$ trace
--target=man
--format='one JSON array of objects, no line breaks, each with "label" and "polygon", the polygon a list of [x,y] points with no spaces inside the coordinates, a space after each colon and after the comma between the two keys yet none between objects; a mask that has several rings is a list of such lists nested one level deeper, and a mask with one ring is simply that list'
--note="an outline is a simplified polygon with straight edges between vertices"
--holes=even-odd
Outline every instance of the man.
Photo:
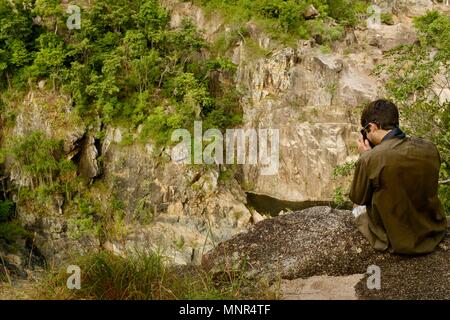
[{"label": "man", "polygon": [[350,193],[350,199],[356,204],[366,206],[366,212],[356,218],[358,228],[369,241],[375,249],[405,254],[421,254],[433,251],[446,234],[447,224],[442,205],[437,195],[438,187],[438,177],[440,166],[440,157],[437,149],[432,143],[418,138],[408,137],[399,129],[399,114],[396,105],[386,100],[378,100],[368,104],[363,111],[361,116],[362,134],[367,136],[358,140],[358,149],[361,154],[356,164],[356,168]]}]

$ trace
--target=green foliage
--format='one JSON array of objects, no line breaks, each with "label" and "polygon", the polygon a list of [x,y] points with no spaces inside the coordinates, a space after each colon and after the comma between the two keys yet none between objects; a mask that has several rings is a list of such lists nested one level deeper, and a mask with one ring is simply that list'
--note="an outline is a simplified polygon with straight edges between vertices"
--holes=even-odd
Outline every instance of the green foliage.
[{"label": "green foliage", "polygon": [[309,34],[316,39],[319,44],[328,44],[334,41],[339,40],[343,36],[344,32],[344,28],[339,25],[335,26],[331,26],[327,24],[320,20],[310,20],[305,23],[306,30]]},{"label": "green foliage", "polygon": [[392,25],[394,24],[393,15],[390,13],[381,13],[381,22],[388,25]]},{"label": "green foliage", "polygon": [[65,269],[52,275],[43,283],[41,296],[45,298],[70,299],[96,299],[107,300],[111,299],[130,300],[141,299],[145,300],[186,299],[272,299],[277,296],[268,289],[268,285],[260,281],[256,282],[245,279],[243,269],[225,271],[220,279],[216,279],[211,275],[200,269],[195,267],[183,269],[167,266],[165,259],[161,254],[140,252],[130,253],[125,257],[115,255],[104,250],[86,255],[78,259],[75,264],[83,270],[81,281],[82,285],[80,290],[68,290],[66,285],[67,274]]},{"label": "green foliage", "polygon": [[356,162],[354,161],[350,161],[335,167],[332,174],[332,179],[338,181],[336,188],[334,189],[333,200],[337,207],[344,207],[352,202],[349,198],[350,181],[345,178],[351,176],[355,168]]},{"label": "green foliage", "polygon": [[[28,236],[28,233],[20,225],[15,219],[14,212],[15,214],[15,207],[14,202],[8,199],[0,200],[0,241],[5,241],[9,244],[13,244],[17,240]],[[0,164],[4,163],[4,150],[0,148]],[[0,166],[0,178],[3,173]]]},{"label": "green foliage", "polygon": [[11,218],[13,211],[14,205],[12,201],[8,200],[4,201],[0,201],[0,223],[7,221]]},{"label": "green foliage", "polygon": [[14,164],[17,170],[24,176],[29,178],[33,188],[40,186],[53,186],[57,183],[62,181],[63,176],[71,173],[74,169],[72,162],[63,158],[63,141],[46,138],[42,132],[34,132],[27,136],[15,139],[9,149],[10,153],[14,158]]},{"label": "green foliage", "polygon": [[438,55],[435,59],[442,59],[442,61],[447,60],[447,64],[450,57],[450,18],[444,14],[442,14],[437,11],[429,11],[426,15],[414,19],[414,23],[419,32],[421,44],[422,47],[426,46],[428,47],[432,46],[438,49]]},{"label": "green foliage", "polygon": [[[170,13],[155,0],[134,1],[118,0],[97,0],[83,11],[83,21],[81,30],[67,30],[64,24],[64,15],[59,1],[53,0],[23,1],[17,0],[13,2],[3,1],[0,7],[1,28],[0,33],[0,77],[18,88],[43,78],[51,78],[54,89],[59,88],[72,96],[76,110],[88,121],[100,118],[103,123],[126,123],[132,130],[143,124],[147,129],[143,131],[160,144],[166,144],[173,129],[190,127],[194,119],[207,120],[210,114],[212,119],[207,122],[222,126],[234,123],[237,118],[230,111],[240,113],[237,101],[228,99],[226,103],[235,103],[230,106],[224,106],[224,96],[211,91],[212,72],[233,73],[236,68],[230,61],[219,55],[210,61],[203,58],[203,52],[208,49],[202,36],[190,21],[183,20],[179,29],[169,28]],[[223,91],[229,93],[235,91],[232,83],[225,83]],[[32,19],[39,16],[42,22],[34,25]]]},{"label": "green foliage", "polygon": [[218,179],[219,183],[220,183],[224,185],[228,184],[233,181],[234,178],[238,175],[239,171],[239,165],[233,164],[234,165],[230,165],[222,166],[219,173]]},{"label": "green foliage", "polygon": [[343,164],[344,165],[339,165],[334,168],[333,173],[332,175],[334,179],[338,177],[343,177],[351,175],[353,171],[355,168],[356,162],[354,161],[350,161]]},{"label": "green foliage", "polygon": [[348,200],[348,196],[346,196],[342,186],[337,186],[334,191],[334,195],[333,200],[335,204],[339,207],[343,206]]},{"label": "green foliage", "polygon": [[[184,19],[178,29],[169,28],[170,13],[155,0],[132,1],[118,0],[101,0],[93,2],[88,9],[83,9],[83,21],[81,30],[67,30],[64,24],[65,15],[58,0],[16,0],[3,2],[0,7],[0,77],[18,88],[42,78],[51,78],[54,89],[59,88],[71,95],[76,109],[85,120],[100,118],[103,123],[126,123],[132,130],[143,124],[142,138],[150,137],[160,144],[167,144],[173,129],[191,127],[194,120],[203,120],[207,127],[217,127],[222,129],[239,124],[242,119],[242,111],[239,106],[238,92],[230,80],[237,67],[218,50],[210,61],[204,59],[204,51],[209,49],[202,36],[190,21]],[[344,33],[343,26],[354,24],[365,1],[285,0],[267,0],[261,1],[237,0],[232,2],[220,0],[203,0],[200,5],[213,10],[225,9],[240,22],[246,22],[254,18],[284,39],[313,36],[325,45],[342,37]],[[238,39],[244,39],[249,35],[242,23],[234,28],[231,34],[218,45],[227,47]],[[306,22],[303,13],[308,4],[313,4],[320,13],[320,17]],[[39,16],[42,21],[38,25],[32,22]],[[338,25],[331,24],[330,17],[338,21]],[[227,81],[218,81],[217,73]]]},{"label": "green foliage", "polygon": [[337,21],[344,25],[349,26],[355,26],[358,21],[358,14],[366,13],[367,6],[367,2],[358,1],[342,0],[328,0],[327,3],[328,3],[329,15]]},{"label": "green foliage", "polygon": [[[435,143],[440,153],[442,163],[440,180],[446,180],[450,175],[450,102],[440,97],[442,90],[449,87],[450,79],[450,17],[435,11],[430,11],[424,15],[413,20],[418,32],[419,42],[412,45],[404,46],[394,49],[386,55],[387,62],[378,66],[375,72],[384,74],[388,77],[387,88],[391,98],[399,105],[405,131],[409,134],[425,138]],[[440,185],[440,196],[447,213],[450,214],[450,199],[447,186]]]},{"label": "green foliage", "polygon": [[63,40],[55,34],[51,32],[47,32],[40,35],[37,39],[37,49],[39,50],[35,55],[33,64],[29,70],[31,75],[35,77],[49,77],[53,79],[56,79],[60,77],[60,73],[64,64],[65,58],[65,46]]},{"label": "green foliage", "polygon": [[450,186],[448,185],[441,185],[439,189],[439,198],[440,198],[443,205],[444,211],[448,217],[449,215],[450,217]]},{"label": "green foliage", "polygon": [[11,86],[11,77],[21,68],[26,65],[32,60],[34,40],[36,29],[32,22],[32,15],[23,2],[24,1],[1,1],[0,4],[0,88],[4,87],[7,82]]},{"label": "green foliage", "polygon": [[9,200],[0,201],[0,240],[4,240],[11,243],[21,238],[27,237],[28,233],[23,229],[18,222],[14,220],[14,206],[13,202]]},{"label": "green foliage", "polygon": [[8,242],[13,242],[22,238],[25,238],[29,236],[29,234],[19,223],[15,221],[10,221],[12,222],[8,222],[0,223],[0,239],[6,240]]},{"label": "green foliage", "polygon": [[[228,23],[242,25],[249,21],[259,21],[267,33],[271,34],[275,38],[287,40],[287,33],[295,38],[308,38],[312,36],[307,27],[308,22],[312,21],[327,24],[328,28],[322,28],[322,36],[327,37],[329,29],[333,30],[334,27],[329,23],[330,17],[339,23],[339,28],[346,26],[355,26],[366,14],[369,1],[353,0],[266,0],[262,1],[242,0],[227,1],[225,0],[198,0],[196,2],[204,7],[207,11],[212,12],[220,11]],[[313,20],[306,21],[303,14],[309,4],[311,4],[319,11],[320,15]],[[326,41],[334,41],[336,35],[327,38]]]},{"label": "green foliage", "polygon": [[77,214],[74,216],[68,219],[68,235],[72,238],[77,239],[81,238],[85,236],[100,236],[101,226],[100,222],[96,218],[96,212],[98,209],[88,200],[84,198],[77,198],[73,201],[77,208]]}]

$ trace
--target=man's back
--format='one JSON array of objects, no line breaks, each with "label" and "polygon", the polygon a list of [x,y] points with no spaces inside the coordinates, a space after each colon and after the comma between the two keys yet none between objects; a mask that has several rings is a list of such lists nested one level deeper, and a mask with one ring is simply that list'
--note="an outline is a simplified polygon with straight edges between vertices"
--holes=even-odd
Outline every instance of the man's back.
[{"label": "man's back", "polygon": [[358,204],[363,204],[367,206],[368,219],[360,224],[360,229],[376,249],[384,250],[389,247],[395,252],[409,254],[414,254],[431,252],[442,239],[447,229],[447,222],[440,202],[437,195],[440,160],[436,147],[430,142],[417,138],[406,137],[402,139],[396,138],[390,139],[380,144],[372,150],[362,154],[357,166],[350,194],[352,201]]}]

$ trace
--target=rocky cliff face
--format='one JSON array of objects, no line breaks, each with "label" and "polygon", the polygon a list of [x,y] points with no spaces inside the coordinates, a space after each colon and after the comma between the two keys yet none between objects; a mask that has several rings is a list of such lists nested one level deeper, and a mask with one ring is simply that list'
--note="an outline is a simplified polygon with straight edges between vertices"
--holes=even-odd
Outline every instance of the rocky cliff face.
[{"label": "rocky cliff face", "polygon": [[[161,251],[178,264],[199,263],[202,254],[217,244],[244,230],[253,221],[251,212],[246,206],[246,197],[237,181],[232,179],[225,184],[219,181],[219,167],[202,168],[186,167],[170,160],[170,150],[155,150],[151,143],[123,142],[127,129],[108,127],[102,143],[95,137],[99,130],[95,125],[88,127],[71,111],[69,99],[63,95],[32,90],[20,106],[14,127],[4,133],[9,138],[24,136],[34,131],[41,131],[54,138],[63,138],[65,157],[74,161],[82,184],[88,189],[89,196],[102,206],[97,210],[107,212],[115,201],[123,210],[118,235],[106,239],[91,235],[71,236],[79,230],[69,222],[74,218],[70,205],[65,203],[63,194],[52,194],[50,203],[38,209],[32,204],[23,201],[17,208],[19,218],[25,227],[34,233],[34,243],[50,264],[62,262],[74,252],[82,252],[102,247],[120,254],[128,250],[151,249]],[[30,180],[15,169],[14,162],[6,162],[11,181],[19,188],[30,186]],[[13,197],[18,200],[18,193]]]},{"label": "rocky cliff face", "polygon": [[245,178],[250,183],[252,191],[285,200],[297,201],[316,200],[330,200],[336,183],[332,179],[332,171],[335,166],[355,159],[354,144],[359,123],[360,106],[383,95],[383,80],[372,74],[373,69],[383,58],[383,53],[401,44],[413,44],[417,39],[411,20],[411,16],[422,13],[432,6],[430,1],[423,4],[399,3],[394,6],[381,1],[379,5],[398,14],[396,25],[380,25],[373,29],[358,29],[348,32],[344,41],[333,45],[332,53],[325,53],[310,41],[299,41],[295,48],[280,48],[264,35],[255,31],[252,35],[259,44],[271,53],[266,57],[251,61],[244,42],[240,42],[234,50],[232,58],[238,65],[237,83],[247,89],[243,101],[246,128],[276,128],[280,130],[280,167],[278,173],[272,176],[261,175],[261,168],[253,166],[244,166]]},{"label": "rocky cliff face", "polygon": [[[150,143],[123,143],[126,130],[119,128],[108,128],[101,145],[95,137],[95,128],[88,129],[77,125],[79,119],[73,118],[72,111],[58,112],[61,105],[48,103],[50,96],[40,93],[42,100],[36,98],[36,93],[30,93],[15,125],[9,136],[19,136],[35,130],[43,131],[54,137],[65,137],[65,156],[76,162],[78,172],[82,182],[89,191],[89,196],[102,206],[98,211],[107,212],[114,203],[119,203],[122,217],[117,235],[105,238],[88,235],[74,237],[70,235],[79,230],[69,222],[73,217],[73,212],[60,193],[52,195],[52,201],[38,212],[34,206],[24,202],[18,206],[18,216],[26,228],[35,232],[34,239],[36,245],[49,263],[60,263],[74,252],[82,252],[102,247],[120,254],[128,250],[158,250],[171,257],[176,264],[199,263],[202,253],[207,251],[217,244],[244,230],[253,221],[251,212],[246,206],[246,197],[237,181],[233,179],[224,184],[219,181],[220,168],[189,168],[171,161],[169,150],[162,150],[158,155]],[[13,163],[9,163],[10,179],[19,187],[29,186],[29,180],[15,171]],[[56,123],[49,119],[48,110],[58,115],[56,121],[68,120],[63,129],[51,130]],[[64,97],[56,97],[57,101],[64,105]]]},{"label": "rocky cliff face", "polygon": [[[236,85],[243,89],[242,105],[244,110],[244,128],[270,128],[280,130],[280,170],[274,175],[261,174],[261,166],[244,165],[244,179],[250,191],[288,201],[310,201],[331,200],[336,183],[332,179],[333,167],[355,159],[354,149],[359,121],[358,107],[371,100],[383,96],[383,81],[372,74],[373,67],[383,59],[383,53],[401,44],[410,44],[417,40],[411,17],[421,14],[434,7],[444,10],[445,6],[426,1],[378,1],[377,5],[385,11],[396,14],[394,25],[380,25],[376,27],[348,31],[344,41],[333,45],[332,53],[324,53],[313,41],[299,41],[296,47],[284,48],[264,34],[251,22],[248,26],[252,38],[267,54],[263,57],[256,58],[243,39],[227,53],[238,66]],[[165,5],[173,11],[172,26],[177,27],[185,16],[191,18],[205,34],[207,40],[213,41],[220,32],[231,32],[220,17],[214,16],[208,19],[200,9],[190,3],[180,3],[176,1],[164,1]]]},{"label": "rocky cliff face", "polygon": [[120,145],[121,139],[121,129],[108,129],[102,149],[104,173],[102,179],[107,182],[108,187],[123,202],[126,213],[126,222],[131,232],[121,242],[107,243],[106,245],[119,252],[127,248],[138,247],[148,248],[149,244],[154,249],[164,249],[169,256],[175,257],[175,262],[182,264],[199,261],[202,252],[206,252],[214,245],[244,230],[252,220],[251,213],[245,205],[245,196],[236,181],[232,181],[226,187],[219,182],[219,168],[204,169],[188,168],[171,161],[167,151],[158,156],[154,155],[153,145],[149,144],[144,145],[134,144],[127,146]]},{"label": "rocky cliff face", "polygon": [[280,130],[280,164],[278,173],[270,176],[261,175],[260,168],[246,165],[244,169],[246,181],[252,181],[252,191],[285,200],[295,201],[330,200],[334,186],[331,180],[333,167],[351,159],[351,145],[354,139],[351,115],[355,107],[376,96],[377,88],[376,81],[368,76],[371,65],[358,65],[354,57],[345,58],[335,54],[323,54],[317,49],[312,48],[310,42],[301,42],[296,49],[289,48],[277,51],[269,59],[264,59],[239,68],[239,82],[248,87],[249,96],[244,99],[245,128],[275,128]]},{"label": "rocky cliff face", "polygon": [[[220,243],[246,230],[262,217],[247,206],[243,185],[247,191],[289,201],[326,201],[331,199],[335,183],[332,179],[332,172],[335,166],[355,158],[353,143],[358,125],[358,107],[382,94],[382,80],[371,74],[372,69],[382,58],[382,53],[397,45],[417,41],[411,23],[411,16],[423,13],[424,8],[436,6],[429,1],[424,1],[424,5],[412,5],[407,1],[398,1],[392,6],[388,0],[379,2],[397,15],[394,26],[383,25],[378,28],[348,31],[345,40],[334,45],[331,53],[326,53],[311,41],[299,41],[296,46],[289,48],[281,46],[250,24],[249,28],[251,37],[267,54],[256,58],[245,41],[241,40],[226,53],[237,66],[236,85],[243,90],[241,101],[244,112],[244,128],[271,128],[280,130],[280,163],[278,172],[273,175],[262,175],[261,166],[243,165],[241,185],[234,177],[225,183],[219,179],[222,170],[218,165],[205,168],[188,167],[172,162],[170,149],[156,149],[152,143],[127,142],[125,136],[134,135],[123,128],[108,127],[104,139],[96,138],[100,128],[94,124],[86,125],[70,108],[70,100],[66,97],[39,89],[30,93],[19,107],[15,126],[4,134],[9,137],[20,136],[39,129],[50,136],[64,139],[64,154],[77,164],[77,172],[93,198],[107,210],[112,201],[119,201],[123,217],[120,236],[108,238],[85,236],[75,239],[71,237],[70,210],[59,195],[54,195],[53,204],[48,206],[44,214],[35,212],[32,207],[18,207],[18,213],[25,226],[36,232],[35,243],[48,261],[61,262],[73,250],[80,251],[103,247],[121,254],[131,248],[160,249],[177,264],[200,263],[201,255]],[[171,25],[175,28],[180,25],[183,17],[191,18],[204,33],[207,40],[212,41],[220,34],[231,30],[219,16],[208,17],[197,7],[189,3],[168,0],[162,2],[173,11]],[[22,176],[15,171],[13,164],[7,164],[11,179],[18,187],[28,185],[27,177]],[[334,221],[328,216],[322,222],[324,228]],[[299,229],[304,228],[300,222],[294,224]],[[307,237],[303,237],[304,242],[313,241]]]}]

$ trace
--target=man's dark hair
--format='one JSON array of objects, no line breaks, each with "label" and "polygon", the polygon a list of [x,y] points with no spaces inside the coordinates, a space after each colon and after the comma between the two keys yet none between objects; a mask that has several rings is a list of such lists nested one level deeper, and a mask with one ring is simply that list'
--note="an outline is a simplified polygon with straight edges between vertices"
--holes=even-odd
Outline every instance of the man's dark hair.
[{"label": "man's dark hair", "polygon": [[364,109],[361,116],[361,124],[364,128],[370,123],[375,123],[382,129],[390,130],[399,125],[399,114],[397,106],[393,103],[387,100],[379,99],[368,104]]}]

